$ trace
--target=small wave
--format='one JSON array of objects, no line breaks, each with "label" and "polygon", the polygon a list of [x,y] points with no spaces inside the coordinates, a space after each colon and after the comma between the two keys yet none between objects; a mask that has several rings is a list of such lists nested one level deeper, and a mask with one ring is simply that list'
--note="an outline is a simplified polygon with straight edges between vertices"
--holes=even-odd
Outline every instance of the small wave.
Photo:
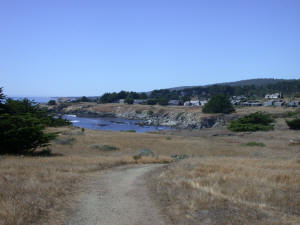
[{"label": "small wave", "polygon": [[81,121],[78,120],[71,120],[72,123],[77,123]]},{"label": "small wave", "polygon": [[67,116],[72,117],[78,117],[75,115],[69,114],[71,115],[67,115]]}]

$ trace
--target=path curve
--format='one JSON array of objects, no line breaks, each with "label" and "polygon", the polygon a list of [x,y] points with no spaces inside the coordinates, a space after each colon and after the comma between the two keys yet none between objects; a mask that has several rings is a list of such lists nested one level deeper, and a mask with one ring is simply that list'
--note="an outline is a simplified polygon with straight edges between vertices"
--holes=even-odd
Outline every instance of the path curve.
[{"label": "path curve", "polygon": [[91,180],[78,205],[68,221],[67,225],[166,225],[164,218],[149,196],[149,192],[144,178],[148,173],[163,165],[151,164],[145,165],[131,165],[123,166],[108,170],[105,174],[98,175]]}]

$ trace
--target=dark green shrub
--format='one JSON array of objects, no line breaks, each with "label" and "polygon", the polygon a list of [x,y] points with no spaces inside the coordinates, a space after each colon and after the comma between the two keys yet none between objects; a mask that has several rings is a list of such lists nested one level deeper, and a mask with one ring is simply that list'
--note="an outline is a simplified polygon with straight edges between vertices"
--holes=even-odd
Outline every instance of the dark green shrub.
[{"label": "dark green shrub", "polygon": [[149,116],[153,116],[154,114],[155,113],[151,110],[148,110],[147,115]]},{"label": "dark green shrub", "polygon": [[89,146],[91,147],[89,148],[91,148],[103,151],[112,151],[119,150],[117,147],[109,145],[101,145],[97,144],[93,144]]},{"label": "dark green shrub", "polygon": [[154,99],[148,99],[147,101],[147,105],[153,105],[157,104],[157,101]]},{"label": "dark green shrub", "polygon": [[242,144],[242,146],[255,147],[265,147],[265,144],[264,143],[256,142],[247,142],[249,143]]},{"label": "dark green shrub", "polygon": [[50,106],[56,105],[56,101],[54,100],[49,100],[47,104]]},{"label": "dark green shrub", "polygon": [[300,130],[300,118],[298,118],[288,121],[287,119],[286,122],[290,129],[296,130]]},{"label": "dark green shrub", "polygon": [[237,132],[250,131],[254,132],[255,131],[267,131],[273,129],[273,125],[272,124],[274,121],[271,116],[270,114],[260,112],[256,112],[245,116],[236,120],[232,121],[231,122],[228,127],[229,130]]},{"label": "dark green shrub", "polygon": [[228,114],[234,112],[235,110],[228,96],[222,94],[218,94],[216,95],[215,95],[209,100],[207,104],[205,104],[202,110],[205,113],[223,113]]}]

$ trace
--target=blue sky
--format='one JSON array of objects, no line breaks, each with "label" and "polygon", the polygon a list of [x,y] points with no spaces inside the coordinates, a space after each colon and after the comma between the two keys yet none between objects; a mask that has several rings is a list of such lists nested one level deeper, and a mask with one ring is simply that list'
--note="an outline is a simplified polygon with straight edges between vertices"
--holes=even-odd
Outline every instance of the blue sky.
[{"label": "blue sky", "polygon": [[66,96],[99,95],[107,92],[124,90],[147,91],[154,89],[190,85],[198,85],[262,77],[268,78],[300,78],[300,0],[294,0],[143,0],[53,0],[49,1],[33,0],[1,0],[0,8],[0,86],[4,86],[6,95],[42,96]]}]

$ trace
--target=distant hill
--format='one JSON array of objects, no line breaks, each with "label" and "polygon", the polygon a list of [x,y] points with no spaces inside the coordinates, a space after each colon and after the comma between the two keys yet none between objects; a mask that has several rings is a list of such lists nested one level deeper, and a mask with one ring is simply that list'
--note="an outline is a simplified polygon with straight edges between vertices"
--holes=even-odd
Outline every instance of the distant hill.
[{"label": "distant hill", "polygon": [[263,78],[259,78],[257,79],[253,79],[243,80],[232,82],[218,83],[207,85],[188,86],[184,86],[171,88],[165,88],[171,91],[178,91],[191,88],[202,87],[206,87],[216,85],[226,85],[234,87],[240,86],[246,86],[253,85],[257,87],[260,86],[266,86],[270,84],[274,84],[283,81],[290,81],[287,79],[281,79]]}]

